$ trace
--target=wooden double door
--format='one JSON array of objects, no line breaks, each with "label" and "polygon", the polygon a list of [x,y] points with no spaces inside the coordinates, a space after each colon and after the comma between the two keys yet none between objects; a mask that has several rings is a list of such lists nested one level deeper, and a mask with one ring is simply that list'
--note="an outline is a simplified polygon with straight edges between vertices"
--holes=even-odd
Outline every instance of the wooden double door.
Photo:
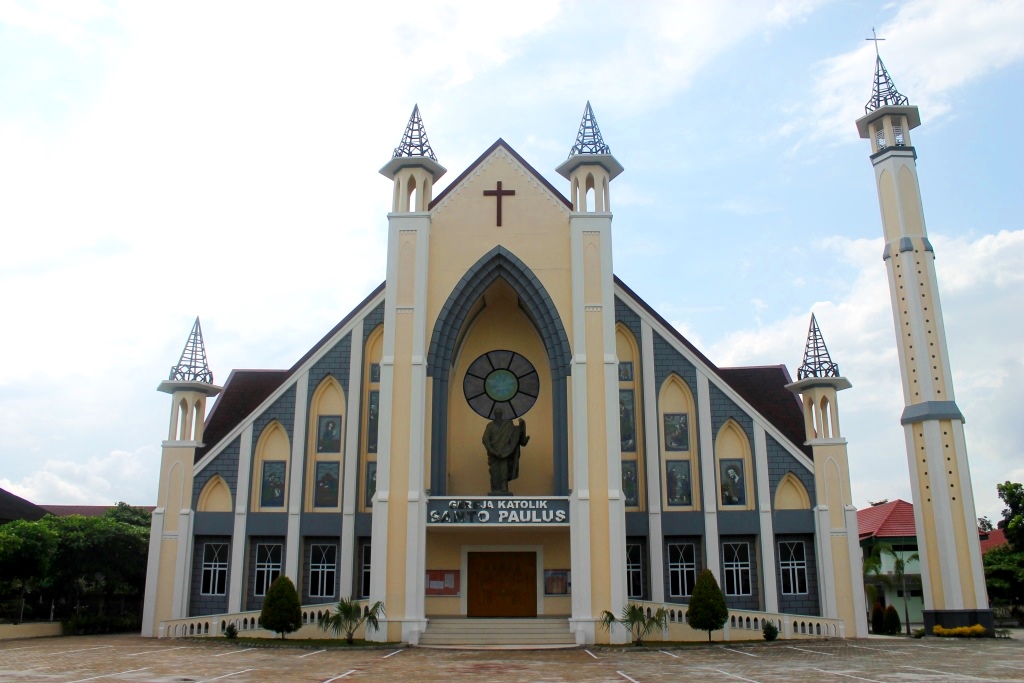
[{"label": "wooden double door", "polygon": [[467,617],[537,617],[537,558],[535,552],[469,552],[468,556]]}]

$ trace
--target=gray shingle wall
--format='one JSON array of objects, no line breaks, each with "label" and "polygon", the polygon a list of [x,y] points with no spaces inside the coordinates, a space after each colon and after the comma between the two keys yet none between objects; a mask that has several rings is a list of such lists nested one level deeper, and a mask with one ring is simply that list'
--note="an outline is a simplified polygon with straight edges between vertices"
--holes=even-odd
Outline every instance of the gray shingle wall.
[{"label": "gray shingle wall", "polygon": [[669,556],[668,545],[676,543],[689,543],[694,545],[696,571],[696,576],[700,575],[705,565],[704,548],[704,539],[700,536],[669,536],[664,538],[663,549],[663,566],[662,579],[664,583],[664,594],[666,602],[671,603],[688,604],[690,597],[672,597],[669,570]]},{"label": "gray shingle wall", "polygon": [[383,323],[384,317],[384,302],[382,302],[365,316],[363,320],[363,343],[364,353],[363,357],[365,358],[365,345],[368,338],[373,331],[379,324]]},{"label": "gray shingle wall", "polygon": [[228,605],[228,596],[232,588],[230,584],[230,564],[227,571],[228,577],[225,593],[221,595],[202,595],[202,570],[204,555],[204,544],[209,543],[220,543],[228,545],[226,557],[230,558],[230,536],[198,536],[194,538],[193,553],[193,561],[189,607],[189,616],[196,616],[225,613]]},{"label": "gray shingle wall", "polygon": [[782,578],[781,571],[776,558],[777,585],[780,612],[785,613],[817,616],[821,615],[819,599],[818,579],[816,561],[816,555],[813,535],[778,535],[775,539],[775,549],[776,557],[781,557],[779,546],[780,542],[791,542],[796,541],[803,542],[805,557],[807,565],[807,594],[785,595],[782,592]]},{"label": "gray shingle wall", "polygon": [[767,450],[769,481],[773,508],[777,487],[781,480],[788,472],[792,472],[803,484],[807,490],[810,498],[812,509],[816,504],[816,493],[814,475],[771,436],[767,434]]},{"label": "gray shingle wall", "polygon": [[257,548],[259,544],[278,544],[282,546],[281,550],[282,568],[281,575],[285,575],[283,566],[287,550],[286,537],[261,537],[253,536],[248,539],[249,545],[247,555],[247,567],[246,571],[247,579],[246,602],[245,610],[260,610],[265,596],[255,596],[255,581],[257,558]]},{"label": "gray shingle wall", "polygon": [[[667,377],[673,372],[680,376],[686,383],[696,403],[697,393],[696,368],[664,339],[655,332],[653,337],[654,361],[656,392],[660,392],[661,387]],[[696,435],[696,424],[692,424],[690,428],[691,434]],[[696,423],[696,415],[691,416]]]},{"label": "gray shingle wall", "polygon": [[639,347],[640,346],[641,334],[641,322],[639,316],[620,299],[615,296],[615,316],[616,322],[620,322],[626,326],[633,334]]},{"label": "gray shingle wall", "polygon": [[284,428],[290,441],[294,439],[294,422],[296,387],[292,383],[280,397],[255,420],[253,432],[253,445],[257,444],[264,428],[273,420],[278,420]]},{"label": "gray shingle wall", "polygon": [[311,401],[314,392],[324,378],[329,375],[333,376],[339,383],[345,392],[348,393],[350,359],[351,355],[351,334],[347,334],[336,344],[311,368],[309,373],[308,396],[307,400]]},{"label": "gray shingle wall", "polygon": [[237,437],[195,476],[193,485],[192,504],[192,510],[197,509],[198,499],[203,488],[214,476],[219,475],[223,478],[230,490],[232,497],[232,504],[237,498],[237,485],[240,441],[240,437]]},{"label": "gray shingle wall", "polygon": [[[339,537],[308,537],[303,540],[303,554],[300,591],[303,605],[335,603],[339,601],[341,553],[341,545]],[[335,554],[336,561],[335,570],[334,595],[325,597],[310,597],[310,569],[312,548],[314,544],[325,545],[334,545],[336,549]]]},{"label": "gray shingle wall", "polygon": [[725,596],[727,606],[732,609],[760,610],[760,569],[758,565],[758,554],[756,545],[757,539],[753,536],[724,536],[720,539],[721,544],[720,548],[722,561],[722,580],[721,589],[725,594],[726,588],[724,565],[725,556],[724,547],[725,543],[739,543],[744,542],[748,544],[748,550],[750,561],[750,572],[751,594],[746,596]]}]

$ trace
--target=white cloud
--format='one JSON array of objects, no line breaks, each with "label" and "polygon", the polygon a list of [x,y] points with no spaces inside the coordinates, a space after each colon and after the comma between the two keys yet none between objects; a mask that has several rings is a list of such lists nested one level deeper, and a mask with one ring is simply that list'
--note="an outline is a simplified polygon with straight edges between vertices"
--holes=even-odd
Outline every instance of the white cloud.
[{"label": "white cloud", "polygon": [[42,504],[84,504],[109,505],[121,500],[138,505],[152,504],[153,494],[157,487],[159,467],[159,450],[154,447],[144,447],[133,452],[114,451],[105,456],[93,456],[82,462],[67,460],[48,460],[26,477],[16,480],[0,478],[0,487],[29,500]]}]

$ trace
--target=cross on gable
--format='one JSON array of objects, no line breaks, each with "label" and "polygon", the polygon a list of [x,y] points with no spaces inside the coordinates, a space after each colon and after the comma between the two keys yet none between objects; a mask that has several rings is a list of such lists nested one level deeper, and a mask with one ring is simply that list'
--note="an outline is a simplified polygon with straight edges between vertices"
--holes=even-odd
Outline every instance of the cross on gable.
[{"label": "cross on gable", "polygon": [[515,190],[503,190],[502,185],[502,181],[498,180],[495,190],[484,190],[482,195],[496,197],[497,201],[496,214],[496,224],[498,227],[502,226],[502,196],[515,196]]}]

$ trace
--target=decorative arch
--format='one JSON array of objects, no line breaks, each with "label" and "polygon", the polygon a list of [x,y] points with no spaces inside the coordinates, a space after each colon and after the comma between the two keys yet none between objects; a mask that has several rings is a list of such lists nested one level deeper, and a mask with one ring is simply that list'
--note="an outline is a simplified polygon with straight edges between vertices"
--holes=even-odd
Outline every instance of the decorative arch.
[{"label": "decorative arch", "polygon": [[498,245],[482,257],[469,269],[450,294],[434,325],[427,360],[427,375],[432,377],[431,492],[435,495],[445,495],[447,483],[447,423],[450,373],[455,361],[460,334],[470,319],[475,305],[494,281],[500,277],[516,292],[524,311],[536,329],[544,345],[552,377],[553,409],[553,424],[554,494],[568,495],[568,447],[566,378],[571,372],[571,357],[568,339],[557,310],[541,282],[525,263],[503,246]]},{"label": "decorative arch", "polygon": [[224,479],[219,474],[211,477],[201,491],[198,500],[196,510],[200,512],[232,512],[232,500],[230,490]]},{"label": "decorative arch", "polygon": [[646,509],[647,498],[646,455],[644,446],[643,401],[640,378],[640,353],[638,344],[631,330],[620,322],[615,325],[615,346],[618,363],[618,386],[620,433],[620,455],[622,459],[622,487],[627,508]]},{"label": "decorative arch", "polygon": [[695,403],[691,390],[685,380],[673,371],[662,384],[658,398],[659,444],[661,462],[664,508],[669,509],[700,509],[701,488],[700,484],[701,476],[698,457],[698,446]]},{"label": "decorative arch", "polygon": [[803,510],[811,509],[810,497],[805,485],[791,472],[787,472],[778,485],[776,489],[774,504],[774,509]]},{"label": "decorative arch", "polygon": [[[730,418],[720,428],[715,441],[715,454],[719,493],[719,506],[724,508],[739,509],[755,509],[755,488],[752,484],[754,474],[752,465],[751,448],[747,434],[735,420]],[[737,473],[738,479],[729,470],[734,468],[736,461],[742,462],[742,471]],[[736,500],[740,502],[727,502]]]},{"label": "decorative arch", "polygon": [[346,412],[345,390],[333,374],[328,374],[318,384],[311,397],[308,421],[305,478],[305,509],[312,512],[314,508],[330,508],[337,509],[340,504],[340,485],[345,448],[346,435],[349,428]]},{"label": "decorative arch", "polygon": [[[251,507],[253,511],[277,511],[284,512],[287,508],[287,499],[290,453],[290,442],[287,432],[281,423],[275,418],[262,431],[256,446],[252,474]],[[266,470],[266,464],[270,462],[283,462],[283,468],[275,464],[271,470]],[[262,496],[265,491],[269,496]]]}]

